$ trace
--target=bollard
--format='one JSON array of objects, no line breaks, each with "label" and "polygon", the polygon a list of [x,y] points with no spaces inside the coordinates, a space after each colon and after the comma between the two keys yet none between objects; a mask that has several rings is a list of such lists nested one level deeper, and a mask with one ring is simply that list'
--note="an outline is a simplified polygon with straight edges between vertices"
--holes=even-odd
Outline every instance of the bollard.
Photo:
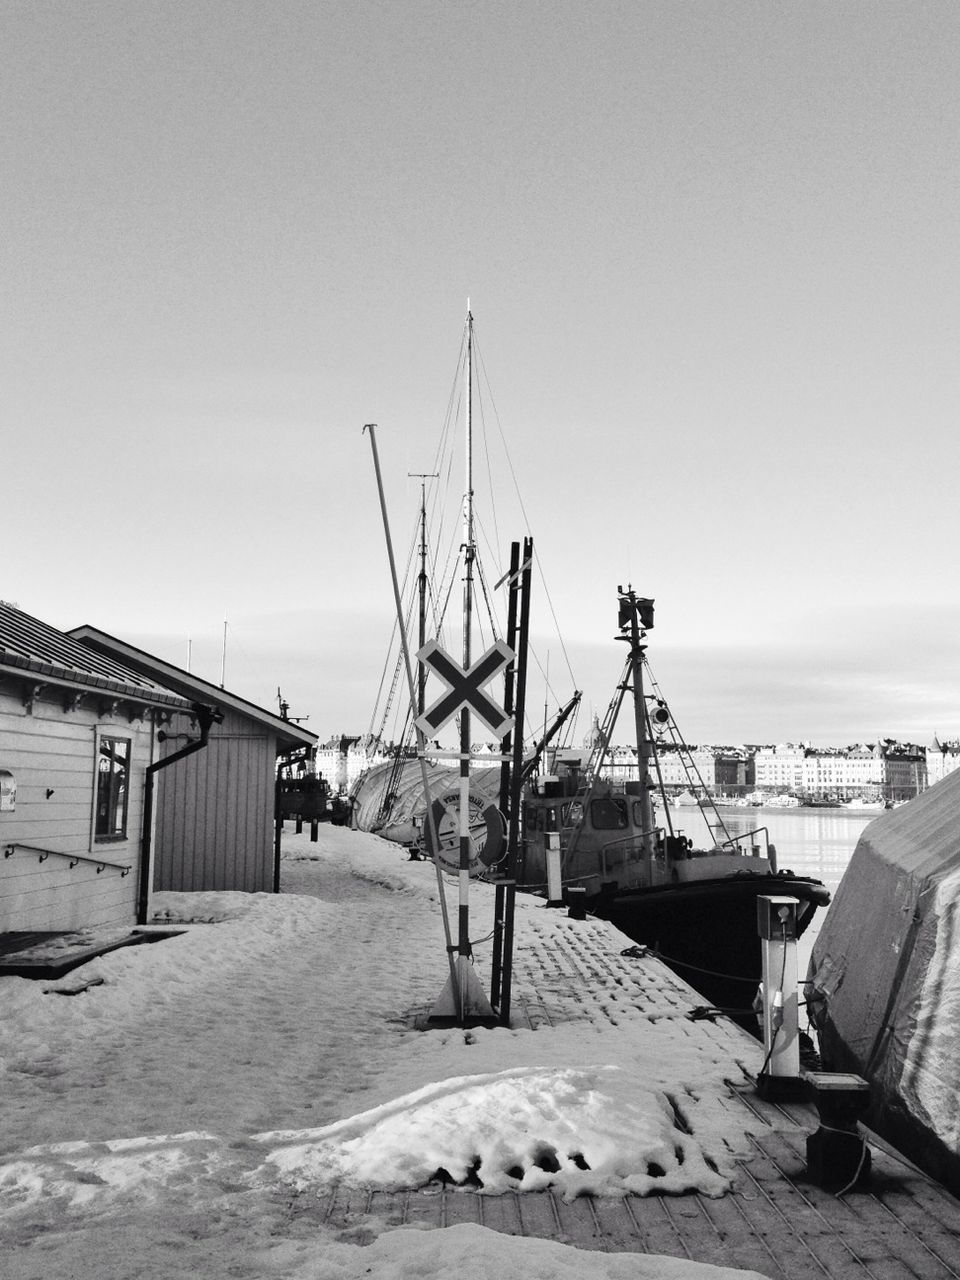
[{"label": "bollard", "polygon": [[567,900],[569,909],[568,918],[576,920],[586,920],[586,889],[582,886],[570,886],[567,891]]},{"label": "bollard", "polygon": [[317,842],[318,838],[319,821],[315,817],[311,822],[310,827],[310,838],[311,842]]},{"label": "bollard", "polygon": [[857,1126],[858,1120],[869,1104],[869,1083],[858,1075],[845,1073],[806,1072],[805,1079],[814,1098],[820,1117],[820,1127],[807,1138],[806,1148],[808,1171],[811,1180],[826,1190],[841,1193],[865,1184],[869,1178],[871,1158],[869,1149]]},{"label": "bollard", "polygon": [[302,834],[303,822],[302,815],[299,813],[297,813],[295,823],[295,834]]}]

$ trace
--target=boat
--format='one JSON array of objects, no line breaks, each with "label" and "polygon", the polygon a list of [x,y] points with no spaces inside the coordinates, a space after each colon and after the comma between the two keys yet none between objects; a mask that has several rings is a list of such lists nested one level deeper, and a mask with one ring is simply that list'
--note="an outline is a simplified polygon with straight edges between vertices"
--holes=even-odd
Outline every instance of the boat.
[{"label": "boat", "polygon": [[684,791],[669,798],[669,803],[677,808],[688,807],[696,807],[700,802],[696,796],[690,791]]},{"label": "boat", "polygon": [[[805,932],[818,908],[828,904],[829,893],[821,881],[780,868],[765,828],[730,837],[718,812],[707,826],[708,839],[702,846],[675,825],[658,779],[657,734],[650,732],[650,705],[666,706],[664,699],[643,694],[647,666],[644,639],[653,626],[654,601],[640,598],[630,589],[619,594],[620,637],[629,643],[629,657],[592,755],[555,751],[550,771],[535,779],[525,792],[523,811],[523,847],[518,886],[537,893],[548,892],[548,849],[558,847],[563,901],[572,902],[578,895],[587,911],[610,921],[636,943],[652,949],[715,1007],[730,1012],[751,1030],[757,1030],[752,1006],[762,971],[761,943],[757,931],[757,899],[770,894],[798,899],[798,934]],[[627,689],[632,689],[638,743],[638,778],[617,784],[603,777],[603,758]],[[685,747],[671,716],[673,741]],[[653,813],[663,814],[664,824],[658,825]]]},{"label": "boat", "polygon": [[862,1120],[933,1177],[960,1196],[960,928],[960,843],[960,775],[957,771],[895,809],[878,814],[863,830],[813,946],[805,990],[808,1010],[817,1033],[824,1071],[858,1074],[870,1084],[869,1105]]},{"label": "boat", "polygon": [[[558,732],[581,696],[576,692],[535,747],[505,740],[501,765],[482,784],[470,737],[470,710],[460,701],[458,753],[428,750],[422,726],[438,729],[425,709],[424,654],[437,651],[439,641],[426,642],[426,502],[421,489],[419,627],[420,680],[417,689],[408,663],[409,725],[417,725],[418,747],[401,746],[393,764],[362,778],[351,799],[355,824],[404,845],[412,856],[432,856],[439,870],[458,875],[466,899],[465,877],[485,878],[511,894],[517,889],[609,919],[636,944],[653,948],[715,1008],[733,1011],[756,1031],[753,1004],[761,974],[761,946],[757,928],[757,899],[763,895],[796,896],[800,933],[830,897],[821,882],[780,870],[764,828],[731,838],[696,768],[687,771],[690,817],[705,827],[708,841],[703,847],[676,826],[657,765],[657,741],[667,732],[676,746],[680,733],[651,676],[651,702],[643,692],[647,671],[645,638],[653,626],[653,601],[617,587],[620,636],[629,645],[625,670],[587,756],[562,740]],[[464,348],[467,473],[459,545],[463,575],[463,679],[471,668],[475,573],[481,574],[474,537],[471,409],[473,321],[468,309]],[[606,752],[627,690],[632,688],[637,749],[637,778],[616,783],[603,774]],[[522,553],[514,542],[511,568],[498,582],[515,584],[534,558],[529,537]],[[524,669],[524,626],[507,628],[507,650]],[[470,960],[469,939],[461,926],[456,969],[462,979]],[[461,837],[459,814],[465,802],[469,808],[469,839]],[[399,585],[393,574],[398,621],[405,616]],[[513,695],[504,685],[504,709],[513,711]],[[442,767],[443,755],[459,761],[457,769]],[[440,599],[451,595],[441,584]]]}]

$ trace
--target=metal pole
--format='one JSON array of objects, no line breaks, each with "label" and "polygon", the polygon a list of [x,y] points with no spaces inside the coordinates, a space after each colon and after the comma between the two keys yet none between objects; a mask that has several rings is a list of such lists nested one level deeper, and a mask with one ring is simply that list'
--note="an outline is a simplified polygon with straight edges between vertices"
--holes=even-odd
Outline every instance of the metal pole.
[{"label": "metal pole", "polygon": [[649,860],[653,854],[653,839],[654,819],[649,784],[649,764],[650,750],[642,672],[645,647],[641,643],[641,631],[639,623],[639,607],[635,593],[628,589],[627,598],[630,604],[630,652],[634,698],[635,725],[638,754],[638,773],[641,790],[640,794],[641,816],[643,829],[641,836],[645,857]]},{"label": "metal pole", "polygon": [[509,1026],[511,1005],[512,963],[516,886],[520,869],[520,813],[522,800],[523,764],[523,735],[522,728],[524,724],[532,557],[533,553],[533,539],[528,537],[524,539],[521,582],[521,596],[515,703],[515,731],[514,735],[508,846],[510,862],[510,881],[507,885],[504,918],[503,966],[502,988],[499,1014],[502,1025]]},{"label": "metal pole", "polygon": [[[425,480],[429,478],[436,478],[439,473],[409,473],[421,479],[420,552],[419,550],[420,570],[418,578],[418,651],[424,647],[426,640],[426,605],[428,577],[426,570],[427,547],[426,542],[426,525]],[[419,663],[417,686],[417,716],[422,715],[425,708],[425,691],[427,676],[426,667]]]},{"label": "metal pole", "polygon": [[[399,588],[376,440],[376,424],[365,424],[364,429],[370,436],[379,498],[385,534],[401,644],[405,667],[411,708],[416,706],[416,693],[406,635],[402,604]],[[439,842],[433,813],[424,751],[426,742],[424,733],[417,727],[418,752],[426,809],[426,820],[428,825],[436,873],[446,946],[446,952],[452,981],[456,986],[456,968],[451,947],[451,933],[441,866],[439,862]]]},{"label": "metal pole", "polygon": [[[491,984],[491,1002],[495,1007],[500,1003],[503,947],[505,896],[505,886],[501,880],[496,884],[495,893],[494,926],[492,948]],[[506,643],[516,652],[518,577],[520,545],[516,542],[511,544],[510,578]],[[501,778],[499,800],[501,813],[508,815],[510,811],[511,779],[510,762],[505,758],[501,766]],[[504,680],[504,707],[507,714],[512,716],[514,709],[515,659],[506,668]],[[509,732],[502,741],[502,755],[507,758],[511,753],[513,737]]]}]

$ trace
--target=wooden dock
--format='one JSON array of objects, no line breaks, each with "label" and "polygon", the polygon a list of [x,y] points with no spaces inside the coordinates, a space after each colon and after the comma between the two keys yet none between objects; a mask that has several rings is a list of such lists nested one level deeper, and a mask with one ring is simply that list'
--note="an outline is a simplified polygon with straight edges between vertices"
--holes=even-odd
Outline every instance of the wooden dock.
[{"label": "wooden dock", "polygon": [[[872,1165],[868,1185],[837,1196],[815,1184],[807,1174],[806,1139],[820,1125],[817,1110],[808,1103],[772,1103],[759,1097],[739,1051],[747,1034],[724,1019],[699,1021],[688,1016],[703,1000],[662,965],[611,951],[608,927],[597,922],[558,941],[555,930],[538,933],[534,916],[518,937],[514,1024],[536,1029],[569,1018],[569,1008],[578,1005],[592,1018],[685,1016],[691,1037],[701,1037],[713,1055],[723,1042],[731,1060],[725,1105],[741,1117],[750,1152],[737,1160],[730,1192],[716,1199],[699,1194],[604,1197],[583,1196],[568,1202],[552,1191],[487,1195],[465,1188],[439,1185],[398,1193],[342,1187],[295,1197],[289,1214],[360,1242],[389,1225],[412,1224],[440,1228],[467,1221],[512,1235],[548,1238],[586,1249],[660,1254],[755,1271],[776,1280],[960,1280],[960,1202],[873,1135],[866,1132]],[[422,1025],[424,1009],[410,1015]]]}]

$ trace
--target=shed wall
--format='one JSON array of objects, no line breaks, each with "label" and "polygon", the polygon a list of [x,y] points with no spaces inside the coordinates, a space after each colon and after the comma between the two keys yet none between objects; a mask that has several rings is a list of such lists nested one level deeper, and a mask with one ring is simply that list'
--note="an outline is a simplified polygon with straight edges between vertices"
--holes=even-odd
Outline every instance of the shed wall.
[{"label": "shed wall", "polygon": [[[142,820],[143,778],[152,751],[153,725],[149,719],[129,721],[121,706],[119,714],[103,714],[97,699],[87,698],[76,709],[65,710],[62,698],[37,700],[29,711],[17,693],[0,689],[0,767],[13,773],[17,788],[15,811],[0,811],[0,932],[33,930],[49,931],[135,924]],[[131,740],[131,760],[125,840],[96,841],[93,833],[98,731]],[[103,864],[79,861],[71,868],[69,854],[104,860]],[[21,844],[51,852],[41,861],[39,853],[10,846]],[[110,864],[124,864],[132,869],[125,874]]]},{"label": "shed wall", "polygon": [[[199,891],[212,890],[271,891],[273,886],[273,828],[276,737],[254,721],[227,709],[222,724],[213,727],[207,747],[160,771],[157,776],[157,810],[153,886],[156,891]],[[182,748],[186,739],[171,739],[162,746],[166,755]]]}]

